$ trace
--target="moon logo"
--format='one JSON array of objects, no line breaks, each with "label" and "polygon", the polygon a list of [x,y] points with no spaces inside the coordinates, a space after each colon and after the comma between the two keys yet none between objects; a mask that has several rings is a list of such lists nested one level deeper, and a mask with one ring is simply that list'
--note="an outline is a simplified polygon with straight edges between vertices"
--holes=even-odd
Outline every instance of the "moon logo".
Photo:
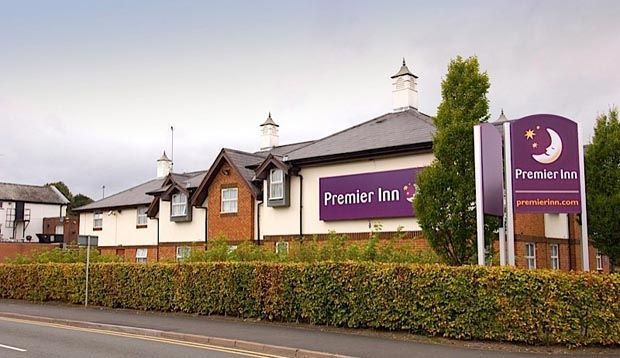
[{"label": "moon logo", "polygon": [[533,159],[542,164],[550,164],[554,162],[559,158],[562,153],[562,142],[561,138],[557,132],[550,128],[546,129],[551,139],[551,143],[546,149],[546,153],[536,155],[532,155]]}]

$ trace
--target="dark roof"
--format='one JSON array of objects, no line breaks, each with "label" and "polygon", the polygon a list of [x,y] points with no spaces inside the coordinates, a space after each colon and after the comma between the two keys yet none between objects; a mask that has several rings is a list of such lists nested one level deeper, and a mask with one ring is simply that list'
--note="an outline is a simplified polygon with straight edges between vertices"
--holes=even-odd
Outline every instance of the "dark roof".
[{"label": "dark roof", "polygon": [[403,62],[401,67],[399,70],[395,75],[391,76],[391,78],[395,78],[406,75],[410,75],[416,78],[418,78],[418,76],[417,76],[410,71],[406,65],[405,60],[403,57]]},{"label": "dark roof", "polygon": [[266,150],[255,152],[254,154],[264,157],[268,156],[270,154],[277,156],[282,156],[288,153],[306,146],[311,144],[316,141],[312,140],[311,141],[307,141],[278,146]]},{"label": "dark roof", "polygon": [[429,149],[436,129],[432,117],[413,109],[389,113],[344,130],[287,153],[287,160],[292,162],[307,160],[313,158],[328,158],[356,153],[388,151],[392,148],[416,147],[421,149],[424,147]]},{"label": "dark roof", "polygon": [[50,186],[40,186],[19,184],[7,183],[0,183],[0,200],[5,201],[18,201],[34,203],[54,204],[63,205],[70,201],[54,187]]},{"label": "dark roof", "polygon": [[223,150],[232,165],[236,166],[242,176],[253,189],[256,193],[258,191],[252,183],[255,174],[253,169],[246,168],[264,160],[266,157],[258,154],[250,153],[245,152],[233,149],[225,148]]},{"label": "dark roof", "polygon": [[273,120],[271,116],[271,114],[269,111],[268,117],[264,123],[260,125],[261,127],[267,125],[272,125],[278,127],[279,127]]},{"label": "dark roof", "polygon": [[[150,205],[153,200],[153,196],[146,193],[154,193],[159,192],[166,178],[156,178],[115,194],[94,202],[75,209],[75,211],[89,211],[93,210],[126,207],[131,207],[145,205]],[[190,182],[190,188],[198,185],[206,173],[206,171],[197,171],[188,173],[172,173],[172,176],[180,183]],[[197,181],[198,184],[194,185]]]}]

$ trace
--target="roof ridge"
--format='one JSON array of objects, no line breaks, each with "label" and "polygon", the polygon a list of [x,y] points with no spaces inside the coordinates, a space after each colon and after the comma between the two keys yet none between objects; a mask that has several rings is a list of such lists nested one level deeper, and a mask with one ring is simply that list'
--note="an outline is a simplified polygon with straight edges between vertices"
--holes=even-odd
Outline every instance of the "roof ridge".
[{"label": "roof ridge", "polygon": [[12,183],[4,182],[0,182],[0,184],[10,185],[17,186],[25,186],[39,188],[46,188],[50,186],[53,183],[50,183],[50,185],[42,185],[26,184]]},{"label": "roof ridge", "polygon": [[[98,200],[93,202],[89,204],[84,205],[84,206],[94,204],[102,201],[107,199],[115,197],[119,195],[127,192],[141,186],[154,181],[164,179],[162,178],[155,178],[134,186],[124,190]],[[78,209],[82,207],[79,207],[75,209]]]},{"label": "roof ridge", "polygon": [[335,136],[345,132],[364,125],[373,121],[378,120],[389,115],[395,113],[393,112],[389,112],[379,116],[355,125],[344,129],[342,130],[327,136],[321,138],[316,140],[311,144],[310,145],[299,148],[296,149],[289,153],[287,154],[291,154],[297,151],[307,147],[313,144],[315,144],[324,140]]},{"label": "roof ridge", "polygon": [[223,147],[222,149],[225,151],[229,151],[234,152],[240,154],[256,157],[261,158],[263,158],[263,156],[253,153],[231,148]]}]

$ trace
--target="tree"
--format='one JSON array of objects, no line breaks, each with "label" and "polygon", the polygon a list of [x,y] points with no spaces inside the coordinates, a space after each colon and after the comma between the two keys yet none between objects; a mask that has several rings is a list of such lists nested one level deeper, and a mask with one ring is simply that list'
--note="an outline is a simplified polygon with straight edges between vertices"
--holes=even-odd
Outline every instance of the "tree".
[{"label": "tree", "polygon": [[[463,58],[459,56],[450,62],[447,74],[442,83],[442,101],[439,106],[437,115],[434,120],[437,130],[433,139],[433,150],[435,157],[434,162],[417,176],[418,188],[414,203],[419,223],[425,236],[436,253],[448,264],[459,265],[469,263],[476,251],[475,175],[474,170],[473,126],[489,119],[489,103],[487,96],[490,85],[488,74],[480,72],[478,61],[476,57]],[[493,218],[485,218],[485,230],[488,240],[498,226],[498,220]]]},{"label": "tree", "polygon": [[70,202],[73,197],[73,195],[66,184],[62,181],[56,181],[58,182],[47,183],[46,186],[53,186],[58,190],[59,190]]},{"label": "tree", "polygon": [[53,186],[57,189],[69,200],[69,204],[67,206],[67,215],[70,216],[74,215],[73,209],[90,203],[94,201],[89,197],[80,193],[79,193],[74,196],[67,185],[62,181],[56,181],[58,182],[47,183],[48,186]]},{"label": "tree", "polygon": [[93,201],[94,200],[87,196],[80,193],[77,193],[73,198],[68,208],[68,213],[69,211],[72,215],[73,213],[73,209],[74,209],[81,206],[89,204],[93,202]]},{"label": "tree", "polygon": [[585,159],[586,181],[586,196],[588,220],[588,230],[594,246],[602,253],[609,257],[613,266],[620,263],[620,124],[618,118],[618,109],[614,107],[607,113],[598,116],[591,145],[586,148]]}]

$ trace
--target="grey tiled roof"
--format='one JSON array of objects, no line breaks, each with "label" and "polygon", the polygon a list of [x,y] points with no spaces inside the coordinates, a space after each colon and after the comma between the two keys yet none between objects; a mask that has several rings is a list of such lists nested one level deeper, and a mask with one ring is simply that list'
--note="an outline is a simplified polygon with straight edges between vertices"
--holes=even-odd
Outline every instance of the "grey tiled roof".
[{"label": "grey tiled roof", "polygon": [[389,113],[352,127],[316,141],[308,145],[287,153],[289,161],[360,152],[371,150],[425,143],[430,143],[436,130],[431,117],[414,109],[410,109],[405,111]]},{"label": "grey tiled roof", "polygon": [[[138,185],[105,198],[75,209],[77,211],[86,211],[119,207],[127,207],[144,205],[148,205],[153,201],[153,196],[146,193],[158,191],[166,178],[157,178]],[[182,185],[189,180],[191,188],[198,186],[207,171],[198,171],[189,173],[172,173],[173,177]]]},{"label": "grey tiled roof", "polygon": [[312,140],[311,141],[307,141],[278,146],[270,149],[256,152],[253,154],[259,155],[265,157],[270,154],[278,156],[282,156],[293,151],[303,147],[311,144],[316,141]]},{"label": "grey tiled roof", "polygon": [[250,185],[255,174],[253,170],[246,168],[249,166],[255,165],[265,159],[265,156],[259,154],[249,153],[237,150],[227,148],[223,148],[227,156],[233,163],[238,169],[243,177]]},{"label": "grey tiled roof", "polygon": [[58,204],[67,204],[69,201],[55,188],[48,186],[41,186],[6,183],[0,183],[0,201],[19,201],[35,203]]}]

